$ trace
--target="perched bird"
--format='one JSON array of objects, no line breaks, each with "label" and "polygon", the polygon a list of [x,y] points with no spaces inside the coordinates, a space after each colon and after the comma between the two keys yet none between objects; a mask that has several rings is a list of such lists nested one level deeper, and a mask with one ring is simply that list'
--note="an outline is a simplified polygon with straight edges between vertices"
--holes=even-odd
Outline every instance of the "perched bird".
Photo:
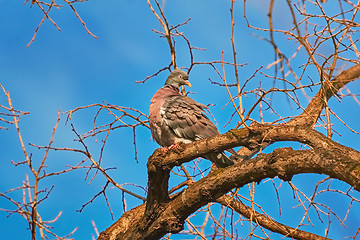
[{"label": "perched bird", "polygon": [[[170,73],[163,87],[157,91],[151,100],[149,111],[149,118],[151,133],[156,142],[163,147],[169,147],[180,142],[187,143],[202,139],[219,135],[218,129],[209,119],[206,115],[204,110],[209,108],[208,107],[195,101],[191,97],[180,95],[179,87],[183,85],[191,86],[188,80],[188,74],[180,69],[176,69]],[[211,152],[203,156],[214,163],[219,167],[226,167],[235,163],[222,152]]]}]

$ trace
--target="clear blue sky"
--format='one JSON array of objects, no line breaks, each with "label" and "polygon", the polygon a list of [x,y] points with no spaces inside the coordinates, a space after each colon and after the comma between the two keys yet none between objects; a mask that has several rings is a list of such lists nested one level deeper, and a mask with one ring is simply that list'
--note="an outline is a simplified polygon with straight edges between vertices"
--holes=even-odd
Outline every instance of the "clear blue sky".
[{"label": "clear blue sky", "polygon": [[[167,43],[151,30],[161,30],[161,26],[152,14],[145,1],[90,1],[74,5],[89,28],[99,39],[93,39],[84,29],[69,7],[65,5],[60,10],[54,9],[49,13],[61,29],[60,33],[47,19],[42,26],[30,47],[26,47],[42,17],[40,10],[20,1],[0,0],[0,82],[10,93],[16,109],[31,112],[20,119],[20,126],[24,141],[35,163],[42,159],[43,151],[30,147],[28,143],[47,145],[59,110],[63,112],[77,107],[104,101],[112,104],[136,108],[147,114],[150,98],[163,84],[168,73],[163,73],[143,84],[135,84],[135,81],[141,80],[168,65],[170,61]],[[46,188],[55,187],[49,197],[39,208],[44,220],[51,220],[62,210],[62,215],[54,225],[54,232],[61,236],[68,234],[75,228],[79,228],[73,236],[76,239],[91,239],[91,234],[95,234],[91,224],[92,219],[100,232],[113,223],[103,197],[99,197],[81,213],[75,212],[99,191],[105,182],[101,175],[88,185],[89,180],[84,180],[86,172],[79,170],[60,176],[55,176],[45,181],[41,187]],[[230,35],[230,1],[183,1],[166,1],[165,10],[170,23],[176,25],[192,17],[190,23],[181,29],[189,38],[193,46],[207,49],[207,51],[196,51],[196,61],[221,60],[221,51],[225,50],[225,60],[232,61]],[[147,177],[146,162],[148,157],[158,145],[152,141],[150,131],[145,128],[137,128],[139,163],[135,161],[131,130],[121,129],[114,131],[109,139],[103,159],[104,167],[117,167],[110,174],[119,183],[132,183],[146,186]],[[248,63],[240,71],[241,80],[246,81],[260,65],[266,67],[274,58],[271,48],[257,37],[251,34],[243,18],[242,3],[237,2],[235,15],[237,19],[236,43],[239,63]],[[225,90],[209,83],[208,78],[219,81],[215,72],[206,66],[195,66],[189,77],[193,87],[188,90],[197,94],[190,95],[201,103],[216,105],[210,108],[216,118],[221,134],[237,124],[233,122],[224,128],[233,110],[229,107],[221,110],[228,100]],[[0,193],[23,184],[27,170],[26,166],[14,167],[9,161],[19,162],[24,160],[14,128],[10,126],[8,131],[0,130]],[[8,217],[7,213],[0,211],[1,233],[3,239],[29,239],[28,223],[17,214]],[[360,116],[359,106],[349,98],[341,105],[332,100],[334,110],[356,130],[360,131],[357,120]],[[84,158],[80,155],[61,152],[50,152],[47,162],[49,171],[62,169],[66,165],[75,165]],[[263,204],[268,212],[278,217],[276,197],[269,182],[257,187],[256,199]],[[336,239],[354,234],[360,223],[360,217],[354,210],[347,221],[348,228],[339,227],[335,218],[330,228],[331,236]],[[73,142],[74,136],[69,125],[65,125],[65,116],[62,116],[55,138],[54,147],[81,147]],[[247,6],[252,23],[258,26],[266,26],[267,6],[260,1],[250,1]],[[335,135],[334,139],[343,144],[359,150],[360,136],[352,133],[334,120],[342,137]],[[80,133],[90,130],[95,110],[75,114],[72,122]],[[324,176],[307,175],[294,177],[294,181],[301,190],[310,194],[313,190],[313,183]],[[120,192],[114,189],[108,192],[115,220],[119,218],[123,212]],[[283,116],[299,114],[294,104],[291,109],[283,97],[275,97],[273,103]],[[189,67],[189,56],[184,42],[177,41],[177,62],[179,66]],[[334,198],[335,194],[324,200],[343,216],[343,212],[337,207],[349,201]],[[281,203],[290,211],[295,204],[292,196],[284,193]],[[287,14],[276,10],[278,24],[286,25]],[[282,213],[282,222],[294,225],[300,221]],[[142,202],[127,196],[128,210]],[[7,200],[0,198],[0,208],[15,209]],[[319,229],[307,228],[312,232],[322,234],[327,225],[323,223]],[[254,102],[253,97],[245,98],[245,109],[250,108]],[[254,86],[262,79],[264,86],[272,84],[261,75],[257,75],[258,79]],[[95,153],[101,144],[91,141],[89,145]],[[275,114],[268,114],[264,120],[270,122],[277,118]],[[291,50],[294,44],[284,41],[282,46]],[[345,184],[336,182],[333,186],[340,186],[342,190],[349,187]],[[4,96],[0,94],[0,104],[7,105]],[[21,201],[21,192],[10,196]],[[141,190],[133,187],[127,187],[144,196]],[[350,85],[354,89],[359,89],[359,81]],[[233,82],[232,71],[228,67],[229,80]],[[300,65],[305,58],[300,58],[294,63]],[[290,189],[286,185],[281,191],[285,192]],[[271,75],[273,70],[262,70]],[[312,76],[316,81],[317,76],[314,72]],[[270,194],[272,202],[267,201]],[[248,188],[243,189],[245,196]],[[259,119],[256,113],[253,118]],[[282,239],[274,235],[274,239]]]}]

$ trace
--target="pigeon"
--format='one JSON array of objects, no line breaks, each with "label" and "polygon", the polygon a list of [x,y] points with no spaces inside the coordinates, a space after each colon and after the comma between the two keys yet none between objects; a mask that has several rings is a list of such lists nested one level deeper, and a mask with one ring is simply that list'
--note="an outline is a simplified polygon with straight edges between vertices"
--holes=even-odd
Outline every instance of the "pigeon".
[{"label": "pigeon", "polygon": [[[216,126],[210,121],[205,112],[209,108],[205,105],[197,102],[191,98],[180,94],[179,87],[185,85],[191,87],[188,74],[180,69],[176,69],[171,72],[166,81],[164,86],[155,93],[151,100],[149,111],[149,120],[151,133],[153,138],[160,146],[170,148],[181,142],[184,143],[190,143],[199,140],[219,135],[219,132]],[[213,162],[218,167],[223,168],[234,164],[234,162],[222,152],[210,152],[202,156],[205,158]]]}]

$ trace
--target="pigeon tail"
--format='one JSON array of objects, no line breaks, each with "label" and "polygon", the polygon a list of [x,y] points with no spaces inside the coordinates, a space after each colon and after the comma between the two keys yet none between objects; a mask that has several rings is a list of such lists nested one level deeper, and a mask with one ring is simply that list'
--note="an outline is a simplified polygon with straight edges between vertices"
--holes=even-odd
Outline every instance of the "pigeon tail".
[{"label": "pigeon tail", "polygon": [[234,164],[234,162],[222,152],[220,153],[214,152],[213,152],[206,154],[204,157],[216,164],[216,166],[220,168],[224,168]]}]

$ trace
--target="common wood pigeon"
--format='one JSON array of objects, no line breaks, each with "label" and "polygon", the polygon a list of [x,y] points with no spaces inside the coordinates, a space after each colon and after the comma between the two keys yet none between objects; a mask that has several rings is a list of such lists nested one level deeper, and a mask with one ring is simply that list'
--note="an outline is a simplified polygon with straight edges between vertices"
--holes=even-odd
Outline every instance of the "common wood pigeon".
[{"label": "common wood pigeon", "polygon": [[[191,86],[188,80],[189,77],[187,73],[179,69],[176,69],[170,73],[163,87],[156,92],[151,101],[149,112],[149,118],[151,133],[156,142],[163,147],[169,147],[180,142],[187,143],[206,138],[215,136],[219,134],[217,127],[212,123],[206,115],[205,111],[208,107],[195,101],[191,97],[180,95],[179,87],[183,85]],[[211,152],[203,156],[214,163],[219,167],[226,167],[235,163],[222,152]]]}]

